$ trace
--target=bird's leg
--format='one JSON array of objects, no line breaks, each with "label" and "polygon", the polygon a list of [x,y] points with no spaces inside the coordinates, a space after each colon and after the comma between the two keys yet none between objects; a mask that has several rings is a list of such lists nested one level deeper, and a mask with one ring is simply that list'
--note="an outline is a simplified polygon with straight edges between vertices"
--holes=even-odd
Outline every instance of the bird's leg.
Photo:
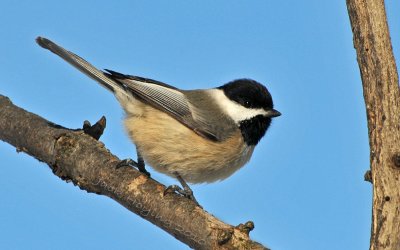
[{"label": "bird's leg", "polygon": [[164,192],[165,193],[172,192],[176,192],[189,199],[196,203],[196,205],[200,206],[196,199],[195,198],[192,190],[189,186],[179,174],[180,173],[175,172],[174,174],[177,179],[180,183],[183,188],[179,187],[180,186],[174,185],[168,186]]},{"label": "bird's leg", "polygon": [[145,166],[145,162],[144,162],[143,158],[139,152],[138,149],[136,149],[137,153],[137,167],[139,171],[145,174],[149,177],[150,177],[150,173],[146,170]]},{"label": "bird's leg", "polygon": [[150,177],[150,173],[145,169],[145,164],[143,158],[137,148],[137,162],[129,158],[123,160],[118,163],[116,167],[117,169],[126,166],[136,167],[141,173],[143,173],[149,177]]}]

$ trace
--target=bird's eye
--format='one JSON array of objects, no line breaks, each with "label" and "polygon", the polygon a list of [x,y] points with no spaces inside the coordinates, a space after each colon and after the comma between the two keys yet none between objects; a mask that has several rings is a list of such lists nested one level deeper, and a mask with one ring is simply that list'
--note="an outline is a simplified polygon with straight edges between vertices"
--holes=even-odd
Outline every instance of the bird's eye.
[{"label": "bird's eye", "polygon": [[245,102],[244,100],[244,105],[246,108],[250,108],[251,106],[251,102],[247,100]]}]

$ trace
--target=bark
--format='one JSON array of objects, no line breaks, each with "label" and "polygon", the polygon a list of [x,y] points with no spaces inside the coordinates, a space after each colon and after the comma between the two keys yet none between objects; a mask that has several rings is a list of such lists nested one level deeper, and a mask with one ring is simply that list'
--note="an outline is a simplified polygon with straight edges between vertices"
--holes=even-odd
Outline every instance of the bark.
[{"label": "bark", "polygon": [[[237,226],[225,224],[189,200],[174,193],[164,194],[165,186],[130,167],[114,168],[121,161],[106,149],[102,143],[93,138],[99,136],[97,125],[91,127],[86,124],[83,130],[70,130],[48,121],[34,114],[28,112],[16,106],[6,97],[0,95],[0,139],[16,147],[18,151],[22,151],[49,165],[55,175],[66,181],[70,181],[81,189],[94,193],[107,196],[116,201],[131,211],[154,224],[189,246],[196,249],[268,249],[258,243],[249,239],[249,232],[254,228],[251,222]],[[90,130],[93,137],[86,134]]]},{"label": "bark", "polygon": [[371,172],[369,176],[373,186],[373,205],[370,249],[400,249],[400,97],[398,75],[392,49],[383,0],[347,0],[347,6],[354,38],[354,44],[361,75],[368,122]]}]

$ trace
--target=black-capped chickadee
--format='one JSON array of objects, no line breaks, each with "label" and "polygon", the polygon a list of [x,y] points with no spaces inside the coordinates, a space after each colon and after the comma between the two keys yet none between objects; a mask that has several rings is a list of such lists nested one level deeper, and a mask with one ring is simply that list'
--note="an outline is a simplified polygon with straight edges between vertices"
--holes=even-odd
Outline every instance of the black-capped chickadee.
[{"label": "black-capped chickadee", "polygon": [[136,76],[126,75],[109,70],[102,71],[97,69],[79,56],[62,48],[46,38],[39,37],[35,40],[40,46],[53,52],[87,75],[95,80],[107,89],[114,93],[126,113],[125,124],[126,130],[137,148],[139,169],[146,173],[143,160],[157,171],[179,179],[184,188],[184,194],[190,196],[191,191],[185,182],[194,183],[213,182],[227,178],[249,161],[255,147],[266,132],[271,123],[271,118],[281,115],[273,106],[272,98],[266,87],[253,80],[247,79],[235,80],[217,88],[200,90],[182,90],[161,82]]}]

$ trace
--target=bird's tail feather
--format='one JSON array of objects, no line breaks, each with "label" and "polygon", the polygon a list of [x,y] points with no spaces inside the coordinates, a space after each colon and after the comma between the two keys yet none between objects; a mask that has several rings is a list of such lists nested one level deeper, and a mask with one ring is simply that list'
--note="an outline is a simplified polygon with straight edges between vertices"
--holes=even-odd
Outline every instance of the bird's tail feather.
[{"label": "bird's tail feather", "polygon": [[56,44],[48,39],[41,37],[37,37],[36,42],[42,47],[49,50],[55,54],[59,56],[73,66],[99,83],[104,87],[113,92],[118,91],[122,86],[117,82],[111,79],[104,74],[104,72],[96,68],[85,60],[77,55],[67,50]]}]

